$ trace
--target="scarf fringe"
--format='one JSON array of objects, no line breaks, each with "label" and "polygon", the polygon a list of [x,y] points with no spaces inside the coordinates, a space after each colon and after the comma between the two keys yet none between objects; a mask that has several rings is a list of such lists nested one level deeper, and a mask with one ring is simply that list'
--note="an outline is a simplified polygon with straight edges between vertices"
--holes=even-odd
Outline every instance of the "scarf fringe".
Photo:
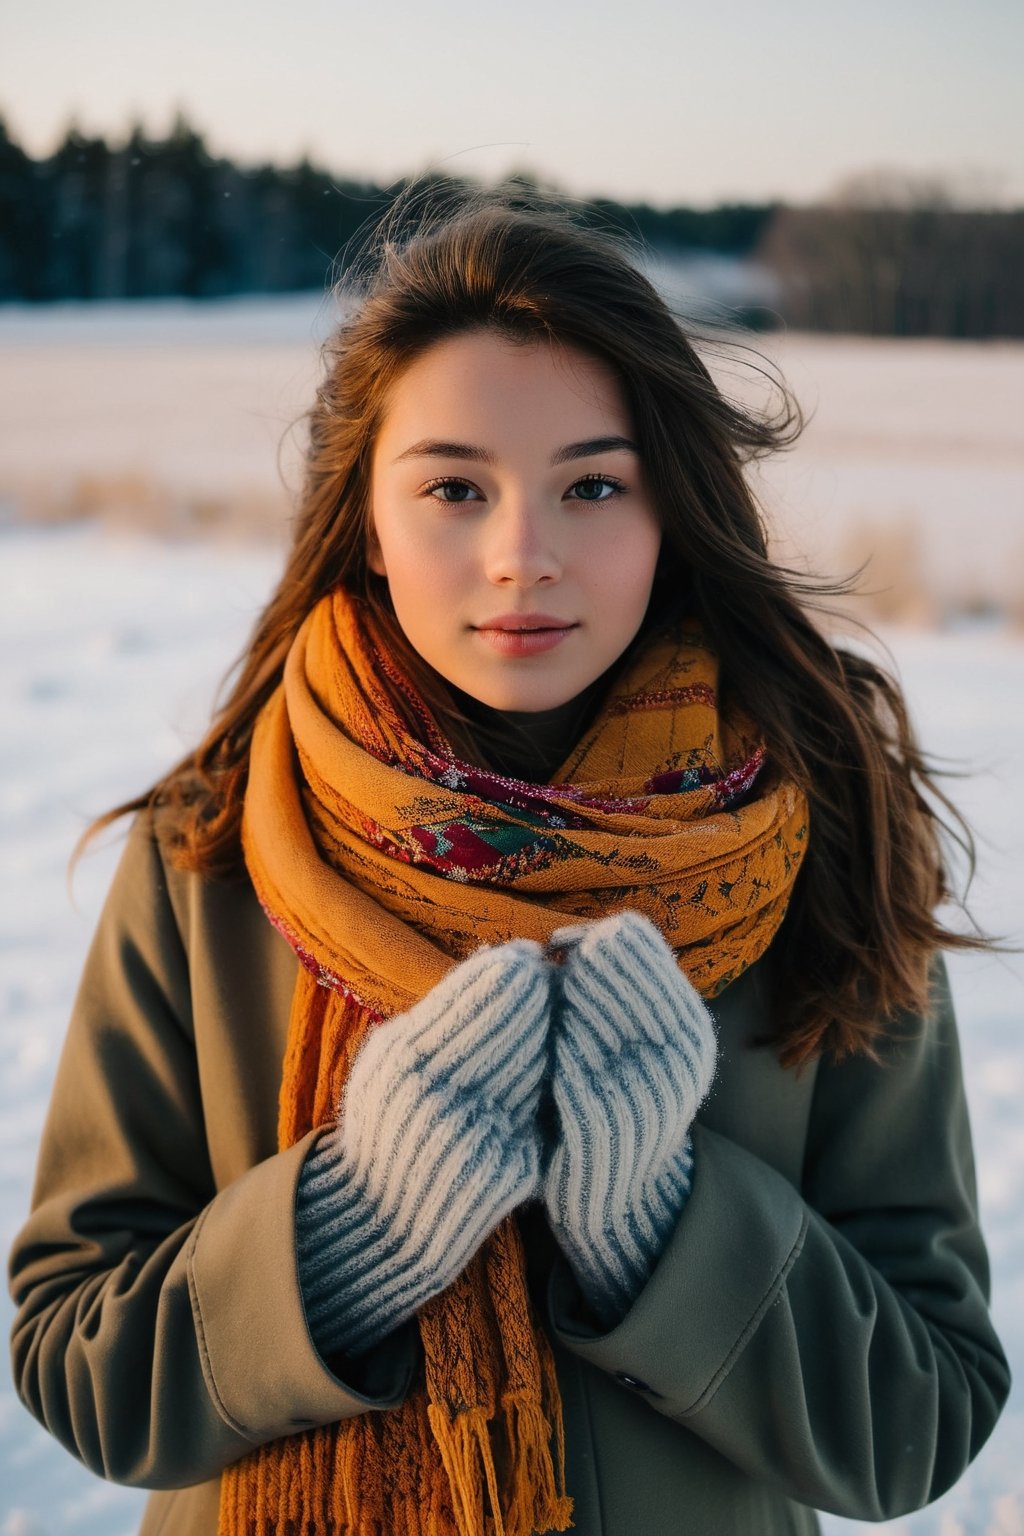
[{"label": "scarf fringe", "polygon": [[[459,1530],[466,1536],[507,1536],[501,1511],[495,1464],[488,1431],[488,1417],[485,1410],[476,1408],[452,1415],[441,1404],[428,1404],[428,1418],[448,1479],[453,1498]],[[486,1484],[491,1520],[485,1518],[483,1493]]]},{"label": "scarf fringe", "polygon": [[551,1428],[546,1415],[534,1399],[518,1392],[502,1398],[511,1452],[510,1483],[510,1501],[505,1513],[506,1536],[533,1536],[533,1532],[568,1531],[572,1525],[573,1501],[565,1493],[564,1439],[560,1412],[557,1418],[556,1459],[553,1464],[549,1448]]},{"label": "scarf fringe", "polygon": [[[330,1532],[334,1536],[460,1536],[460,1527],[448,1502],[426,1487],[397,1483],[386,1487],[382,1474],[386,1461],[386,1435],[375,1415],[366,1415],[353,1431],[354,1420],[289,1437],[285,1442],[270,1442],[222,1472],[218,1536],[308,1536],[312,1532]],[[428,1464],[428,1447],[423,1446],[424,1466]],[[487,1536],[495,1529],[488,1523]]]}]

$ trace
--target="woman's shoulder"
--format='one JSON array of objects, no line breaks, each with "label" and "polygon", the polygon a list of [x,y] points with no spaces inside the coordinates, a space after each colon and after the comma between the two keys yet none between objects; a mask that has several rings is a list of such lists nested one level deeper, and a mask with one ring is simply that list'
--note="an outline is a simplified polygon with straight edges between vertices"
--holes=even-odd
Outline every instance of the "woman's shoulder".
[{"label": "woman's shoulder", "polygon": [[240,834],[241,802],[209,776],[186,764],[161,781],[148,797],[132,803],[137,808],[131,833],[141,841],[151,841],[169,875],[192,876],[228,884],[245,884],[247,879]]},{"label": "woman's shoulder", "polygon": [[176,856],[180,851],[180,827],[173,807],[157,802],[141,808],[131,823],[100,925],[119,951],[163,957],[163,964],[179,971],[197,1017],[230,1013],[241,1000],[248,1015],[288,1013],[297,962],[292,950],[268,920],[241,860],[237,873],[227,878],[184,867]]},{"label": "woman's shoulder", "polygon": [[208,823],[216,816],[219,808],[215,786],[194,768],[183,767],[161,782],[138,818],[158,844],[170,863],[182,866],[181,857],[175,858],[185,844],[190,828],[197,823]]},{"label": "woman's shoulder", "polygon": [[210,790],[196,777],[181,776],[136,811],[129,825],[118,869],[111,890],[111,902],[148,911],[151,922],[173,920],[184,941],[195,936],[198,923],[215,918],[219,925],[251,922],[255,912],[262,914],[240,852],[234,868],[212,872],[195,866],[188,830],[198,816],[210,815]]}]

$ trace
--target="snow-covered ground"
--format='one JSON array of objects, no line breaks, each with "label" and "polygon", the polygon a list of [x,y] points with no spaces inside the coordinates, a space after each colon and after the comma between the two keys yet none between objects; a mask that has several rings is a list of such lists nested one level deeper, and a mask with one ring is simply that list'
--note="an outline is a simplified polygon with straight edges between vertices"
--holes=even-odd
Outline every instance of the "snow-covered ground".
[{"label": "snow-covered ground", "polygon": [[[27,1208],[35,1150],[72,994],[117,852],[116,843],[82,860],[70,902],[64,874],[71,846],[90,817],[143,787],[194,740],[207,719],[216,684],[240,648],[279,567],[273,543],[160,539],[123,530],[148,495],[153,524],[173,528],[175,508],[188,507],[192,524],[260,503],[264,522],[284,506],[276,455],[282,432],[308,402],[328,313],[316,300],[212,306],[154,305],[0,312],[0,1037],[0,1241],[5,1251]],[[815,418],[796,452],[764,469],[763,490],[779,521],[780,539],[833,567],[865,534],[902,564],[892,577],[912,587],[910,610],[939,617],[969,606],[1000,608],[1006,621],[886,632],[927,747],[971,773],[951,788],[980,835],[980,867],[971,906],[983,926],[1024,944],[1024,437],[1024,347],[762,337]],[[995,1312],[1019,1380],[1024,1368],[1024,956],[952,958],[987,1233],[993,1258]],[[141,1496],[92,1479],[34,1425],[0,1372],[0,1536],[126,1536],[136,1528]],[[1024,1536],[1024,1392],[1017,1392],[995,1435],[961,1485],[930,1511],[884,1528],[908,1536]],[[97,525],[30,526],[21,515],[99,510]],[[282,452],[286,480],[294,477],[294,441]],[[11,1306],[1,1299],[0,1326],[5,1334]],[[833,1536],[857,1527],[830,1519]]]}]

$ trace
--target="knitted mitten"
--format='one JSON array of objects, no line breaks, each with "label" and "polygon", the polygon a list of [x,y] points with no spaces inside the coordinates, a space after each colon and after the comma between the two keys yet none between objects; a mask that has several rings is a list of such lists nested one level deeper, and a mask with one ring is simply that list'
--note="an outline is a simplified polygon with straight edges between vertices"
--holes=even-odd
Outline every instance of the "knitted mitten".
[{"label": "knitted mitten", "polygon": [[304,1165],[297,1196],[296,1229],[299,1277],[311,1333],[322,1355],[362,1353],[452,1282],[487,1236],[511,1210],[539,1191],[540,1140],[535,1123],[545,1065],[549,1014],[549,969],[538,944],[524,940],[482,949],[457,966],[413,1008],[372,1029],[351,1068],[336,1126],[319,1139]]},{"label": "knitted mitten", "polygon": [[692,1163],[689,1128],[713,1078],[717,1046],[711,1016],[656,927],[642,915],[626,910],[599,921],[555,932],[550,946],[568,951],[561,972],[561,1002],[555,1003],[553,1094],[559,1133],[543,1176],[543,1197],[552,1229],[599,1321],[608,1328],[621,1319],[651,1273],[689,1193]]}]

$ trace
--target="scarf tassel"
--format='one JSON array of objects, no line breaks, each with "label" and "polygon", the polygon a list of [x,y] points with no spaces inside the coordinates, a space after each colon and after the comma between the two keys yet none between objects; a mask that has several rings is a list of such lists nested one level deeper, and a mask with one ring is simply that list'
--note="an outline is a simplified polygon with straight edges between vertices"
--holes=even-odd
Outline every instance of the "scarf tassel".
[{"label": "scarf tassel", "polygon": [[429,1422],[449,1480],[459,1529],[463,1536],[528,1536],[541,1531],[565,1531],[571,1528],[572,1501],[564,1491],[564,1437],[557,1436],[557,1472],[550,1453],[550,1425],[541,1405],[530,1394],[514,1393],[502,1397],[510,1463],[506,1503],[502,1508],[486,1410],[476,1408],[453,1414],[437,1404],[428,1405]]},{"label": "scarf tassel", "polygon": [[450,1503],[430,1497],[423,1488],[401,1478],[384,1490],[381,1478],[381,1450],[373,1424],[363,1423],[355,1433],[342,1433],[342,1425],[332,1425],[264,1445],[223,1472],[218,1536],[307,1536],[311,1532],[330,1532],[345,1536],[455,1536]]},{"label": "scarf tassel", "polygon": [[564,1438],[560,1413],[556,1419],[556,1460],[553,1464],[549,1446],[550,1425],[542,1409],[533,1398],[518,1394],[509,1394],[502,1398],[511,1450],[510,1498],[505,1517],[508,1536],[532,1536],[533,1532],[568,1531],[572,1525],[573,1500],[565,1494]]},{"label": "scarf tassel", "polygon": [[[488,1429],[488,1415],[483,1408],[474,1408],[452,1414],[439,1404],[429,1404],[427,1411],[431,1429],[447,1475],[455,1508],[457,1524],[462,1536],[506,1536],[500,1505],[496,1472]],[[483,1492],[485,1483],[491,1515],[491,1523],[485,1522]]]}]

